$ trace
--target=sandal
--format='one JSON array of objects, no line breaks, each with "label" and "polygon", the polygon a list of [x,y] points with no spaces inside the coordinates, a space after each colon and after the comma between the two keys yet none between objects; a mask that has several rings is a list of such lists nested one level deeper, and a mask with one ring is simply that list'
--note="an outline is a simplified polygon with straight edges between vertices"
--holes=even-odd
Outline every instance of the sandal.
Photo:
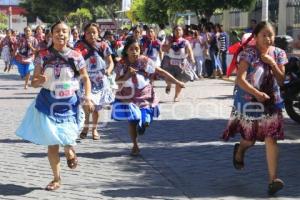
[{"label": "sandal", "polygon": [[273,195],[284,187],[284,182],[282,180],[278,179],[274,179],[268,186],[268,193],[269,195]]},{"label": "sandal", "polygon": [[137,131],[138,135],[143,135],[145,133],[147,126],[148,128],[150,124],[146,122],[147,123],[142,124],[141,128],[138,124],[137,127]]},{"label": "sandal", "polygon": [[97,131],[93,131],[92,135],[92,139],[95,140],[99,140],[100,138],[100,136]]},{"label": "sandal", "polygon": [[71,148],[71,150],[74,154],[74,157],[72,158],[68,158],[67,156],[67,164],[70,169],[75,169],[77,167],[78,161],[76,154],[73,148]]},{"label": "sandal", "polygon": [[240,170],[244,168],[244,163],[243,159],[242,161],[237,161],[236,159],[236,155],[238,151],[238,149],[240,145],[239,143],[236,143],[234,147],[233,156],[233,165],[235,169]]},{"label": "sandal", "polygon": [[136,157],[134,156],[138,156],[140,153],[140,149],[137,147],[133,147],[131,151],[130,155]]},{"label": "sandal", "polygon": [[83,139],[85,139],[87,136],[88,132],[86,132],[82,131],[80,134],[80,138]]},{"label": "sandal", "polygon": [[168,94],[170,93],[171,87],[168,87],[168,85],[165,89],[165,93]]},{"label": "sandal", "polygon": [[51,181],[46,187],[45,190],[49,191],[53,191],[59,189],[60,187],[61,181],[60,180],[56,181],[55,180]]}]

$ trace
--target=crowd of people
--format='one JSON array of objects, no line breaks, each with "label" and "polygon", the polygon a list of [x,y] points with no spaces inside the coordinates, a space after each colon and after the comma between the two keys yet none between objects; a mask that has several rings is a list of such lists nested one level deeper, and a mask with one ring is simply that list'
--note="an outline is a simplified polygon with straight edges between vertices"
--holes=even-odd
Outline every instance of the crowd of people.
[{"label": "crowd of people", "polygon": [[[16,132],[19,137],[34,143],[48,146],[48,156],[54,179],[47,185],[46,190],[57,190],[61,184],[59,147],[63,145],[68,167],[72,169],[76,168],[78,161],[74,147],[78,138],[86,140],[89,130],[90,115],[92,115],[92,123],[91,132],[93,140],[100,140],[100,134],[98,133],[99,111],[107,106],[111,106],[112,118],[117,121],[128,121],[129,132],[133,145],[131,152],[131,156],[137,156],[140,152],[137,138],[144,133],[155,117],[160,115],[159,103],[153,85],[154,80],[163,79],[166,83],[165,93],[169,94],[174,83],[175,87],[174,103],[180,101],[181,92],[187,82],[207,78],[213,78],[227,76],[227,54],[229,43],[229,36],[223,29],[222,25],[209,23],[184,27],[178,26],[173,27],[171,36],[167,36],[162,24],[158,33],[155,27],[142,26],[136,26],[129,30],[125,29],[115,32],[108,30],[102,33],[97,23],[90,23],[85,26],[82,33],[75,27],[71,29],[64,21],[58,21],[50,29],[45,30],[39,25],[33,34],[31,27],[26,27],[23,34],[19,35],[8,29],[6,35],[1,41],[0,46],[2,50],[1,55],[5,63],[4,72],[9,72],[12,65],[16,65],[20,75],[25,81],[24,88],[33,87],[41,87],[40,91],[29,107],[21,124]],[[269,178],[268,192],[273,195],[284,186],[283,182],[277,176],[277,170],[278,150],[277,141],[284,138],[282,127],[283,119],[281,111],[283,104],[279,89],[284,79],[284,65],[287,61],[286,55],[284,51],[273,46],[275,34],[271,24],[267,22],[260,22],[252,29],[250,38],[240,46],[236,53],[240,53],[238,62],[233,110],[227,127],[222,137],[226,141],[237,133],[241,134],[242,140],[234,146],[233,163],[234,167],[239,170],[244,168],[244,156],[248,148],[254,145],[255,141],[265,141]],[[30,75],[33,70],[33,77],[29,85]]]}]

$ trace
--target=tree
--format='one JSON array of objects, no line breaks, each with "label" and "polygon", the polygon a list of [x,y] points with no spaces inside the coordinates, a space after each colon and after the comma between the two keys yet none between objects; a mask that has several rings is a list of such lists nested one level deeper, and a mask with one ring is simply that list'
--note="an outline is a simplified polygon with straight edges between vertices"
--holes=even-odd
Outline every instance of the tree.
[{"label": "tree", "polygon": [[82,5],[88,8],[91,8],[91,13],[93,14],[94,20],[97,18],[109,18],[116,22],[116,18],[117,16],[116,11],[122,10],[121,9],[121,1],[123,0],[84,0]]},{"label": "tree", "polygon": [[147,16],[145,15],[144,14],[146,0],[135,0],[132,5],[130,9],[126,14],[129,19],[130,19],[133,24],[135,24],[140,21],[145,21],[147,20]]},{"label": "tree", "polygon": [[7,24],[8,22],[8,18],[4,13],[0,12],[0,30],[3,30],[8,28]]},{"label": "tree", "polygon": [[[232,7],[242,9],[249,9],[255,5],[256,1],[257,0],[200,0],[136,0],[133,3],[132,9],[134,9],[129,12],[132,12],[136,15],[132,15],[132,17],[149,23],[165,23],[169,22],[174,23],[176,17],[176,13],[181,12],[185,12],[188,10],[195,12],[198,17],[205,16],[208,20],[211,17],[216,9],[227,9]],[[144,2],[144,5],[141,3]]]},{"label": "tree", "polygon": [[85,24],[92,19],[92,16],[89,10],[85,8],[79,8],[75,11],[77,12],[73,12],[69,13],[68,17],[68,21],[72,26],[77,25],[79,28],[79,30],[82,30],[84,24]]},{"label": "tree", "polygon": [[85,8],[89,9],[91,14],[92,14],[93,20],[96,20],[98,14],[96,9],[100,4],[105,10],[107,15],[114,20],[115,16],[115,11],[120,10],[121,0],[66,0],[62,1],[52,0],[25,0],[19,5],[24,8],[29,12],[26,15],[29,22],[34,22],[37,16],[43,21],[50,23],[55,22],[59,20],[63,20],[67,17],[70,12],[75,12],[79,8]]},{"label": "tree", "polygon": [[64,0],[64,2],[53,0],[25,0],[19,5],[24,8],[28,11],[26,15],[28,17],[28,21],[30,22],[34,22],[36,18],[37,17],[38,17],[43,21],[51,23],[55,22],[59,20],[64,20],[68,13],[75,11],[77,8],[81,7],[82,1],[78,0]]},{"label": "tree", "polygon": [[169,20],[175,12],[174,7],[171,1],[167,0],[159,0],[161,1],[155,0],[134,0],[130,10],[127,13],[128,18],[133,22],[135,22],[135,23],[139,21],[150,23],[158,23],[156,24],[164,23],[162,24],[168,23]]}]

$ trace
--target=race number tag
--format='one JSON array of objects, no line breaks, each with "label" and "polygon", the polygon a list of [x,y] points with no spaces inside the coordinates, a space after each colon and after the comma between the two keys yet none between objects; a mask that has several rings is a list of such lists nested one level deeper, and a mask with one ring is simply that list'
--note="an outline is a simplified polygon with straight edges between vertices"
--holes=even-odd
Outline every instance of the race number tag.
[{"label": "race number tag", "polygon": [[177,59],[170,59],[170,65],[179,66],[181,65],[181,60]]},{"label": "race number tag", "polygon": [[74,95],[77,88],[75,87],[74,83],[70,82],[67,82],[63,83],[56,83],[55,86],[55,98],[59,99],[68,98],[72,97]]}]

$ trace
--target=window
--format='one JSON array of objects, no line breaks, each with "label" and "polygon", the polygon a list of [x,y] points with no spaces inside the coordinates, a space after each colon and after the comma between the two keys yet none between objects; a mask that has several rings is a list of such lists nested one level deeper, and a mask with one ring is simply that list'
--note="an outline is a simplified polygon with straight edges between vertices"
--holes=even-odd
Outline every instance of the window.
[{"label": "window", "polygon": [[240,17],[241,13],[240,10],[235,9],[230,12],[230,16],[231,20],[230,21],[230,25],[234,27],[239,27],[240,25],[240,21],[241,15]]}]

